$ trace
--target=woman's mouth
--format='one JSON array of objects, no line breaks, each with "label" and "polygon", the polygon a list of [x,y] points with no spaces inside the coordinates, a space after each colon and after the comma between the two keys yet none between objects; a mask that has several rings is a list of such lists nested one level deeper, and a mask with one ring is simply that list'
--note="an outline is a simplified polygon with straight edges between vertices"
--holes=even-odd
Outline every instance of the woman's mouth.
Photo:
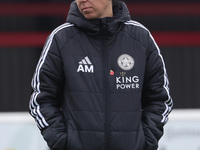
[{"label": "woman's mouth", "polygon": [[89,7],[84,7],[86,8],[82,8],[82,12],[87,12],[91,10],[93,8]]}]

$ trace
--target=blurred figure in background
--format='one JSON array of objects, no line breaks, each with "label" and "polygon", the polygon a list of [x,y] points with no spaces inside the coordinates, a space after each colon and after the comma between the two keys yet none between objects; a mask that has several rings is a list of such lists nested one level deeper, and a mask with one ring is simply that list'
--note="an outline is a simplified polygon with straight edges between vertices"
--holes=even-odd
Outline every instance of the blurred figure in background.
[{"label": "blurred figure in background", "polygon": [[30,113],[35,119],[41,132],[49,147],[53,150],[156,150],[158,147],[158,142],[163,134],[163,127],[167,121],[173,105],[169,92],[169,85],[165,65],[159,49],[151,34],[144,26],[137,22],[132,21],[127,7],[124,2],[116,0],[75,0],[71,5],[67,19],[67,23],[60,26],[53,31],[47,40],[37,66],[32,82],[33,91],[30,102]]}]

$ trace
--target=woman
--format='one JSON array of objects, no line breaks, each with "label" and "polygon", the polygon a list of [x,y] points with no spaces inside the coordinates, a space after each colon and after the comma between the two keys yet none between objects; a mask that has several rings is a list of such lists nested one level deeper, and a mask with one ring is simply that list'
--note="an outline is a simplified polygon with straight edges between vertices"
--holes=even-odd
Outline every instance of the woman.
[{"label": "woman", "polygon": [[37,66],[32,82],[33,91],[30,102],[30,113],[35,118],[44,138],[49,146],[53,150],[156,150],[158,147],[158,142],[163,133],[163,126],[167,122],[168,116],[172,108],[172,100],[169,94],[169,83],[167,77],[165,65],[159,49],[149,31],[139,23],[131,20],[127,7],[122,1],[102,0],[75,0],[71,5],[66,23],[54,30],[47,40]]}]

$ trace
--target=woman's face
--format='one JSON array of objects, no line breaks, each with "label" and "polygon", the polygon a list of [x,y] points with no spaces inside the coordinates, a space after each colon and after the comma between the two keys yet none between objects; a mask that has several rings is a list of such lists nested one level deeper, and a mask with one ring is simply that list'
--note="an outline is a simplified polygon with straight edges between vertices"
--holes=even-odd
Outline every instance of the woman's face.
[{"label": "woman's face", "polygon": [[112,0],[75,0],[78,6],[79,10],[85,17],[85,18],[90,19],[101,18],[108,17],[112,17],[113,15],[112,4]]}]

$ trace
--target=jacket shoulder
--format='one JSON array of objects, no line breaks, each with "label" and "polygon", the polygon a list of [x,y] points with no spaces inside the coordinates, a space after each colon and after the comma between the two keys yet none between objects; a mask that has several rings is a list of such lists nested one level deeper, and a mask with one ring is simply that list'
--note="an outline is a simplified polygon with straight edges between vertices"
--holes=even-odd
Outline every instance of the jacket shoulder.
[{"label": "jacket shoulder", "polygon": [[74,24],[69,23],[65,23],[59,26],[55,29],[53,31],[50,35],[50,37],[58,39],[61,43],[64,43],[73,37],[77,31],[78,30],[75,30]]},{"label": "jacket shoulder", "polygon": [[136,31],[141,34],[149,34],[150,31],[143,25],[142,24],[138,22],[133,20],[128,20],[130,21],[126,21],[124,24],[128,27],[130,31]]},{"label": "jacket shoulder", "polygon": [[124,31],[128,33],[127,34],[135,40],[136,40],[142,44],[143,45],[147,45],[149,40],[149,36],[151,35],[150,31],[144,26],[140,23],[136,21],[131,20],[129,21],[128,21],[124,23],[125,25]]},{"label": "jacket shoulder", "polygon": [[43,48],[43,51],[47,54],[49,52],[50,52],[58,56],[60,55],[60,51],[63,47],[65,43],[71,40],[74,35],[77,35],[74,33],[78,31],[77,30],[72,28],[74,28],[74,25],[69,23],[64,23],[66,24],[63,24],[59,26],[51,32],[51,33],[48,37]]}]

